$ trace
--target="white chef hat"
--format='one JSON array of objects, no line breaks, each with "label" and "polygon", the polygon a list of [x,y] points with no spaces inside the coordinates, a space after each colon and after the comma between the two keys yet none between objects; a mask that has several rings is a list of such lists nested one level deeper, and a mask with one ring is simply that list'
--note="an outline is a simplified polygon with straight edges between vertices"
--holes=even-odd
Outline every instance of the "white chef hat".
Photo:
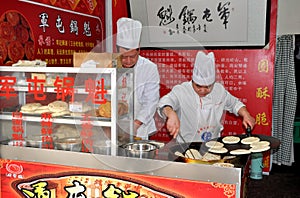
[{"label": "white chef hat", "polygon": [[140,21],[129,18],[121,17],[123,18],[118,19],[117,24],[117,37],[116,44],[121,47],[123,47],[129,49],[134,49],[139,48],[140,39],[142,28],[142,24]]},{"label": "white chef hat", "polygon": [[200,85],[210,85],[214,83],[215,81],[215,59],[213,51],[207,54],[206,54],[200,50],[197,54],[196,59],[194,64],[192,80],[197,84]]}]

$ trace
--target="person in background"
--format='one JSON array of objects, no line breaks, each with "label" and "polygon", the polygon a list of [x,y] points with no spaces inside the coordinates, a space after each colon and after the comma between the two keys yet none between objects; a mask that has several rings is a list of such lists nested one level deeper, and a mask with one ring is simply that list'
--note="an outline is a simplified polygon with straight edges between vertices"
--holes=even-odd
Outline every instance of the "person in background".
[{"label": "person in background", "polygon": [[134,132],[136,136],[141,139],[147,139],[157,131],[155,123],[154,116],[159,99],[160,95],[159,91],[160,89],[160,79],[158,69],[156,64],[144,57],[140,56],[140,39],[142,30],[142,26],[141,22],[130,18],[123,18],[118,19],[117,24],[117,35],[116,44],[117,50],[121,55],[121,62],[123,68],[134,68],[134,76],[135,74],[134,85],[135,96],[134,101]]},{"label": "person in background", "polygon": [[170,92],[161,98],[158,105],[158,113],[162,118],[166,119],[166,127],[170,134],[180,142],[184,142],[178,134],[180,132],[185,142],[205,142],[218,137],[223,129],[222,120],[225,111],[229,111],[237,116],[241,116],[244,127],[249,127],[253,128],[255,124],[255,120],[248,111],[245,105],[227,91],[222,84],[216,82],[215,58],[213,51],[207,54],[201,51],[199,51],[196,56],[193,71],[192,80],[175,86],[173,88]]}]

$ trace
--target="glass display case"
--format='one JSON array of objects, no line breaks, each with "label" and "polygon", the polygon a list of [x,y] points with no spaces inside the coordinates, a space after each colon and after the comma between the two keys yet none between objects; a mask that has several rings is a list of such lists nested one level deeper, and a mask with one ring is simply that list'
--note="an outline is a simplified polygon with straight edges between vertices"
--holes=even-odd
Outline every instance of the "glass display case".
[{"label": "glass display case", "polygon": [[113,68],[90,68],[56,67],[10,67],[2,66],[0,69],[0,89],[1,112],[0,116],[1,122],[1,132],[0,136],[2,144],[50,149],[89,152],[102,154],[117,155],[118,149],[118,145],[131,141],[133,137],[133,82],[133,69]]}]

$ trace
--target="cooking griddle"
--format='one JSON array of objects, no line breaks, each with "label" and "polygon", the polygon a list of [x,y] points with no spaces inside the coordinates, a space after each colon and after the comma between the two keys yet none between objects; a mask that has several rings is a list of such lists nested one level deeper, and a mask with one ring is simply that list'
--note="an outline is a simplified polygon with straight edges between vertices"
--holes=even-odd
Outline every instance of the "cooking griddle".
[{"label": "cooking griddle", "polygon": [[[222,142],[222,137],[218,137],[220,138],[211,139],[223,143],[225,148],[227,148],[228,152],[220,154],[215,153],[213,153],[221,156],[221,160],[203,161],[204,160],[194,159],[188,158],[176,155],[175,156],[175,152],[179,152],[183,154],[184,155],[187,150],[190,149],[195,149],[199,151],[202,156],[206,153],[209,152],[209,147],[205,146],[205,142],[195,142],[181,143],[177,143],[169,148],[169,160],[180,162],[188,163],[211,164],[213,164],[217,162],[225,162],[232,163],[237,167],[241,166],[246,163],[247,160],[250,154],[238,155],[234,155],[230,154],[230,151],[237,149],[250,149],[250,145],[242,144],[241,141],[237,143],[233,144],[226,144]],[[273,153],[275,151],[279,148],[280,142],[278,139],[271,136],[261,135],[250,135],[255,137],[259,137],[261,141],[269,141],[270,143],[270,149]],[[242,140],[244,138],[248,137],[248,135],[234,135],[237,136]],[[231,159],[222,159],[226,156],[234,157]]]}]

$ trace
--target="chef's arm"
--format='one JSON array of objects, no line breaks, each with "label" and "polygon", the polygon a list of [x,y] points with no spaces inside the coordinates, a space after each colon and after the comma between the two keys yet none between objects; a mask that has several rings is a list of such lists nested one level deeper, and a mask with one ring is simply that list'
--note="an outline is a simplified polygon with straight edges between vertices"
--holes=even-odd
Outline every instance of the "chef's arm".
[{"label": "chef's arm", "polygon": [[251,131],[253,129],[255,124],[255,120],[250,114],[245,106],[242,106],[238,111],[238,115],[242,117],[243,119],[243,124],[245,127],[246,129],[249,125],[251,127]]},{"label": "chef's arm", "polygon": [[166,125],[167,129],[169,132],[173,137],[174,138],[176,138],[179,132],[180,126],[180,122],[177,114],[173,109],[171,106],[167,105],[165,107],[164,105],[161,109],[162,114],[165,116],[166,120]]}]

